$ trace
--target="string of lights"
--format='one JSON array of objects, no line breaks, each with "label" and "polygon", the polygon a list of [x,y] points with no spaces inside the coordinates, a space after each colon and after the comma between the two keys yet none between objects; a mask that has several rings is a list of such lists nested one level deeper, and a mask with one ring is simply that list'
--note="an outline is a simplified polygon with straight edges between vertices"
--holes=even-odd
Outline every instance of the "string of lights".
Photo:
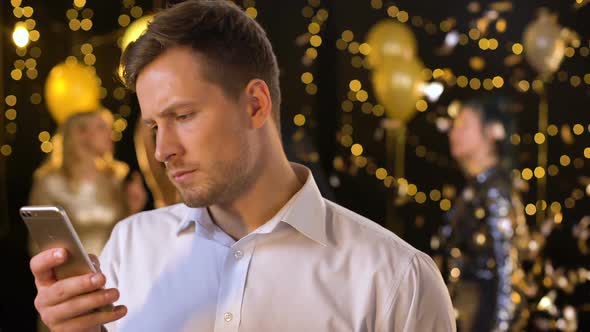
[{"label": "string of lights", "polygon": [[[40,33],[36,28],[37,23],[33,17],[34,9],[30,6],[25,6],[21,0],[12,0],[11,5],[13,8],[12,13],[15,19],[14,29],[12,35],[12,40],[15,46],[16,59],[13,62],[13,67],[10,71],[10,79],[16,82],[26,79],[33,81],[37,79],[38,73],[37,68],[37,60],[41,55],[41,48],[34,45],[40,40]],[[9,92],[4,99],[7,108],[3,115],[7,121],[4,128],[6,135],[3,143],[0,147],[0,154],[4,157],[8,158],[13,152],[13,147],[11,143],[15,141],[18,128],[16,122],[18,115],[17,109],[21,106],[26,107],[26,100],[21,100],[20,103],[15,94]],[[37,105],[41,103],[41,93],[35,92],[30,95],[30,104]],[[12,86],[11,83],[6,86]]]},{"label": "string of lights", "polygon": [[[296,38],[296,44],[305,48],[301,61],[304,67],[299,78],[304,85],[305,93],[310,96],[315,96],[318,92],[318,86],[314,81],[315,79],[314,74],[310,69],[318,58],[319,53],[318,49],[323,43],[321,34],[324,24],[328,18],[328,11],[324,8],[322,8],[320,0],[308,0],[308,5],[302,8],[301,15],[310,21],[306,25],[306,31]],[[300,128],[294,136],[294,139],[306,134],[302,129],[309,126],[310,122],[307,118],[312,115],[312,107],[308,104],[304,103],[299,112],[293,116],[293,123]],[[301,156],[305,159],[307,157]],[[314,157],[313,160],[318,159]]]}]

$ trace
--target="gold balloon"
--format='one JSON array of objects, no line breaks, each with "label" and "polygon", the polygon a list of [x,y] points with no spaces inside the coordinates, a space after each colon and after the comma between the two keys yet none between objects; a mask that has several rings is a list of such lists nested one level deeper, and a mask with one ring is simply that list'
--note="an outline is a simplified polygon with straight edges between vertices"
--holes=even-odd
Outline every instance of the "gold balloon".
[{"label": "gold balloon", "polygon": [[415,57],[416,53],[416,40],[414,35],[410,28],[405,25],[389,19],[378,22],[371,28],[367,35],[367,42],[371,48],[368,56],[369,65],[374,68],[380,66],[386,58],[392,57],[396,57],[409,60]]},{"label": "gold balloon", "polygon": [[138,39],[142,35],[153,18],[153,15],[145,15],[138,19],[128,26],[121,40],[121,50],[124,51],[128,45]]},{"label": "gold balloon", "polygon": [[542,76],[547,76],[558,70],[565,53],[566,44],[562,34],[562,27],[557,23],[557,19],[555,15],[551,15],[547,10],[541,10],[536,20],[529,24],[524,31],[524,38],[523,42],[524,46],[525,56],[530,65]]},{"label": "gold balloon", "polygon": [[373,70],[371,77],[373,85],[373,89],[378,102],[385,107],[388,117],[405,123],[416,113],[416,103],[422,95],[421,89],[424,82],[421,73],[424,67],[418,59],[414,59],[406,60],[400,57],[394,58],[385,58],[381,65]]},{"label": "gold balloon", "polygon": [[100,95],[98,79],[93,68],[88,67],[77,62],[69,62],[56,65],[50,72],[45,84],[45,96],[47,107],[57,123],[61,123],[72,114],[79,112],[94,110],[99,108],[99,104]]}]

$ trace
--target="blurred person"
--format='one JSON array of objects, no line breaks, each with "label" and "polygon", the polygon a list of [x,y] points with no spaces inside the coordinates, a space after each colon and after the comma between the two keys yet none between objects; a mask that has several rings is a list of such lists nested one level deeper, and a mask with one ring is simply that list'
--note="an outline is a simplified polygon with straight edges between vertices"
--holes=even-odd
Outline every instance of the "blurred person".
[{"label": "blurred person", "polygon": [[437,243],[445,257],[435,258],[443,265],[452,299],[457,312],[457,327],[459,332],[472,331],[482,332],[514,330],[524,298],[515,283],[522,274],[519,253],[526,244],[527,229],[522,204],[513,186],[511,177],[510,124],[506,111],[508,104],[506,100],[488,97],[468,101],[462,104],[452,104],[458,111],[449,134],[450,151],[465,175],[467,183],[447,217],[450,223],[442,227]]},{"label": "blurred person", "polygon": [[[117,224],[101,256],[103,272],[56,281],[50,269],[67,261],[67,252],[59,249],[44,251],[30,261],[38,289],[36,306],[48,324],[56,331],[85,331],[110,322],[105,328],[111,331],[455,331],[455,322],[448,292],[436,266],[430,258],[382,227],[322,197],[309,169],[287,161],[281,142],[279,69],[272,47],[263,29],[231,1],[188,1],[176,5],[157,14],[145,33],[127,48],[123,56],[124,82],[137,93],[144,123],[152,129],[156,138],[155,158],[166,165],[168,175],[181,194],[184,203],[138,214]],[[96,307],[121,300],[113,312],[90,312]]]},{"label": "blurred person", "polygon": [[114,145],[111,137],[112,131],[112,115],[106,109],[88,112],[80,112],[69,117],[60,128],[54,151],[35,173],[30,198],[30,205],[56,205],[64,207],[86,250],[90,253],[98,255],[107,241],[116,222],[129,215],[141,211],[146,204],[147,196],[140,176],[137,172],[132,175],[130,181],[124,182],[129,170],[126,164],[112,158]]}]

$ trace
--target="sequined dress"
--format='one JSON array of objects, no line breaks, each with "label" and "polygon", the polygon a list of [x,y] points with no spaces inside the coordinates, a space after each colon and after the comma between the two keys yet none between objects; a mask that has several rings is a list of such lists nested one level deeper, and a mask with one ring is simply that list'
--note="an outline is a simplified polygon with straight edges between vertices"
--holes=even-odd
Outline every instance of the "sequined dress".
[{"label": "sequined dress", "polygon": [[100,173],[95,181],[81,182],[74,193],[69,186],[66,179],[60,172],[48,172],[41,174],[36,174],[30,197],[30,203],[36,205],[55,205],[62,206],[66,211],[84,246],[88,253],[99,255],[103,247],[106,243],[115,224],[127,215],[127,206],[123,191],[123,185],[121,177]]},{"label": "sequined dress", "polygon": [[519,243],[524,243],[521,238],[528,236],[525,219],[522,213],[522,205],[513,190],[509,174],[498,167],[489,169],[470,180],[448,215],[448,224],[442,227],[439,236],[439,253],[443,253],[443,269],[457,314],[458,332],[471,331],[483,332],[490,331],[510,331],[514,329],[520,308],[524,305],[524,297],[515,284],[522,272],[519,257]]}]

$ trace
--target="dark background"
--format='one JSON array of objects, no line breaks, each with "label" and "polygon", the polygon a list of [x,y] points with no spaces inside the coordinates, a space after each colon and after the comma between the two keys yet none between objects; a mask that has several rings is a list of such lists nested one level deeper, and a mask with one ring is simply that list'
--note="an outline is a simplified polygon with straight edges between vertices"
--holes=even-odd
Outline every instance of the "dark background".
[{"label": "dark background", "polygon": [[[311,167],[325,196],[381,224],[386,224],[386,204],[390,204],[392,191],[364,169],[355,170],[349,149],[338,142],[342,123],[351,123],[354,129],[354,141],[362,144],[366,155],[374,165],[387,165],[384,140],[375,138],[381,119],[361,112],[359,102],[351,113],[342,113],[341,104],[347,97],[349,80],[358,79],[369,92],[369,102],[377,103],[372,95],[368,70],[351,66],[352,54],[334,47],[344,30],[354,31],[354,41],[362,43],[369,28],[377,21],[387,17],[387,8],[393,4],[410,13],[410,17],[421,16],[423,23],[408,21],[418,40],[418,54],[427,68],[450,68],[458,76],[489,78],[498,75],[504,77],[505,85],[493,91],[513,98],[520,106],[512,115],[522,142],[516,146],[518,168],[535,168],[537,146],[531,141],[536,129],[539,96],[531,90],[519,93],[512,83],[517,79],[534,80],[536,72],[523,61],[513,66],[504,65],[504,58],[509,55],[512,43],[521,41],[524,27],[535,18],[536,9],[545,6],[558,13],[560,24],[574,30],[580,35],[581,47],[590,47],[590,6],[574,9],[575,1],[512,1],[513,10],[500,13],[507,23],[506,32],[498,33],[491,27],[489,37],[497,38],[500,44],[496,51],[482,51],[473,40],[464,46],[459,45],[448,55],[439,55],[435,50],[443,44],[446,33],[438,29],[430,34],[424,28],[426,22],[439,23],[448,18],[456,18],[456,30],[465,34],[493,1],[477,1],[482,11],[473,14],[467,8],[471,1],[410,1],[386,2],[361,0],[347,1],[259,1],[238,2],[244,7],[254,6],[258,12],[257,19],[267,31],[279,60],[283,98],[282,123],[285,147],[292,160],[302,162]],[[129,14],[128,4],[142,7],[145,14],[159,5],[159,1],[108,1],[88,0],[84,6],[93,10],[91,31],[70,31],[65,12],[73,7],[72,2],[63,0],[23,0],[21,5],[34,7],[35,29],[41,32],[40,40],[27,47],[38,47],[43,51],[37,62],[38,78],[15,81],[10,76],[15,60],[31,58],[17,55],[11,36],[16,19],[10,1],[3,0],[0,9],[2,102],[0,106],[0,145],[9,144],[13,154],[0,158],[0,331],[33,331],[35,324],[35,313],[32,303],[36,292],[28,266],[26,230],[18,215],[18,208],[26,204],[33,172],[46,156],[40,149],[38,133],[45,130],[54,133],[55,124],[44,103],[32,104],[28,99],[34,92],[43,95],[43,85],[51,68],[71,55],[81,58],[80,46],[87,42],[93,43],[97,72],[108,95],[101,102],[116,114],[120,114],[123,104],[131,107],[131,114],[122,114],[129,124],[117,146],[116,157],[137,169],[133,141],[133,128],[139,112],[133,94],[119,100],[112,94],[120,86],[114,75],[120,53],[116,42],[125,30],[116,22],[120,14]],[[566,144],[559,136],[549,137],[549,163],[560,167],[558,176],[548,178],[549,200],[563,203],[576,189],[587,190],[579,178],[588,174],[588,162],[582,151],[590,145],[589,122],[590,82],[584,83],[583,77],[590,72],[589,60],[577,48],[573,57],[565,58],[560,69],[568,77],[579,75],[583,82],[575,88],[567,79],[554,79],[547,87],[550,110],[549,123],[559,126],[580,123],[586,128],[582,135],[574,135],[574,144]],[[406,158],[406,178],[427,195],[431,189],[460,188],[463,180],[457,166],[450,160],[446,135],[437,130],[436,119],[446,113],[446,106],[452,101],[482,94],[483,90],[447,86],[439,102],[429,104],[427,112],[419,113],[409,122]],[[590,267],[589,259],[579,251],[570,230],[588,211],[588,198],[585,194],[577,198],[573,209],[564,209],[562,225],[549,237],[544,257],[565,268]],[[419,249],[429,252],[430,238],[445,217],[438,202],[430,199],[420,205],[411,199],[395,208],[398,223],[404,226],[401,236]],[[319,33],[323,42],[317,49],[319,55],[312,63],[306,63],[303,56],[309,45],[306,41],[307,27],[311,20],[301,13],[306,6],[315,13],[324,8],[329,14]],[[577,309],[581,331],[590,329],[588,283],[577,287],[574,295],[559,292],[558,307],[572,305]],[[9,133],[6,128],[10,121],[3,116],[8,107],[3,101],[8,94],[17,96],[16,134]],[[313,95],[307,93],[301,79],[302,72],[312,72],[318,91]],[[580,167],[559,166],[559,157],[563,154],[582,159]],[[487,64],[481,71],[474,71],[468,63],[472,56],[481,56]],[[530,181],[530,190],[524,192],[525,204],[535,202],[535,181]],[[300,113],[306,115],[306,123],[302,128],[294,124],[293,117]],[[335,160],[343,160],[345,168],[334,168]]]}]

